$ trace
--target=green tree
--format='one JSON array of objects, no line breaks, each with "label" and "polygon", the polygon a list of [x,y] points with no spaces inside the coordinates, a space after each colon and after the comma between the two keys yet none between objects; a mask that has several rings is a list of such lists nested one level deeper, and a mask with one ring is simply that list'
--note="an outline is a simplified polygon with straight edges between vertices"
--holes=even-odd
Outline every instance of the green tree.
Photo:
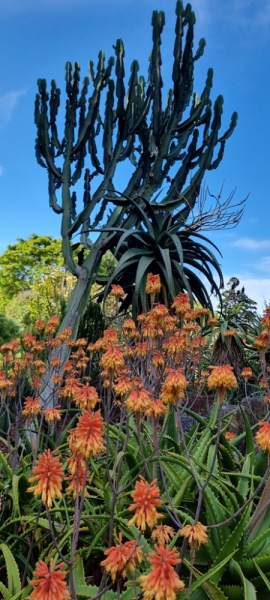
[{"label": "green tree", "polygon": [[[240,280],[236,277],[231,277],[227,284],[227,289],[223,291],[221,295],[222,299],[222,313],[225,320],[233,319],[237,323],[255,324],[260,319],[257,311],[257,303],[253,300],[249,298],[245,292],[245,288],[240,284]],[[217,308],[221,309],[220,304]]]},{"label": "green tree", "polygon": [[19,238],[15,244],[9,245],[0,258],[0,310],[4,310],[9,301],[20,292],[31,290],[32,285],[42,280],[45,275],[50,273],[52,268],[63,263],[63,259],[61,249],[61,239],[54,239],[50,236],[40,236],[33,233],[27,239]]},{"label": "green tree", "polygon": [[14,338],[17,338],[19,334],[19,329],[16,323],[9,319],[3,314],[0,313],[0,346],[4,343],[10,342],[9,341]]},{"label": "green tree", "polygon": [[[116,62],[113,75],[114,58],[110,57],[106,66],[104,53],[100,52],[96,71],[91,60],[89,64],[89,77],[85,77],[80,87],[80,65],[76,62],[73,69],[71,63],[66,63],[66,90],[67,96],[64,135],[59,136],[57,118],[60,101],[60,90],[53,79],[48,94],[46,80],[39,79],[35,110],[35,121],[37,126],[36,155],[38,163],[48,171],[50,207],[63,218],[61,229],[63,254],[66,266],[78,280],[61,327],[72,326],[75,337],[80,319],[86,308],[91,288],[97,277],[102,256],[109,248],[114,251],[123,232],[123,223],[127,217],[131,219],[130,227],[138,227],[138,209],[145,206],[144,200],[157,204],[161,213],[178,211],[176,234],[192,212],[197,200],[206,170],[216,169],[222,160],[226,141],[231,136],[237,121],[237,114],[233,113],[229,127],[225,133],[220,133],[223,108],[223,97],[219,95],[213,105],[210,97],[213,81],[213,71],[209,68],[204,89],[200,95],[193,93],[194,65],[204,52],[205,40],[200,40],[197,51],[193,53],[195,16],[189,3],[185,8],[180,0],[176,4],[175,40],[173,54],[172,87],[168,92],[166,99],[162,98],[161,53],[161,37],[165,21],[164,11],[154,11],[152,19],[153,43],[147,80],[138,74],[139,66],[136,60],[132,61],[129,82],[125,82],[124,47],[122,40],[118,39],[115,46]],[[130,161],[133,169],[130,179],[123,184],[121,204],[113,183],[124,160]],[[78,263],[74,257],[73,235],[79,235],[81,244],[92,251]],[[84,191],[80,203],[76,190],[76,184],[84,176]],[[101,231],[98,238],[93,244],[88,237],[90,231]],[[182,289],[193,293],[192,286],[182,277]],[[157,199],[164,183],[167,187],[163,199]],[[165,269],[166,249],[162,247],[161,260]],[[195,269],[200,265],[200,256],[196,262]],[[90,81],[93,89],[88,97]],[[203,288],[200,297],[205,298]],[[179,255],[179,270],[182,262]],[[106,225],[102,225],[106,214]]]}]

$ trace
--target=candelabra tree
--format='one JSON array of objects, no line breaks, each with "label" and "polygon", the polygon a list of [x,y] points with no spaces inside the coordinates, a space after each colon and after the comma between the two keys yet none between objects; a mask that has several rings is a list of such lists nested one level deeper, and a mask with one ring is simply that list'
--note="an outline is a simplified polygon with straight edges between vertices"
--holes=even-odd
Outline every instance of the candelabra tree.
[{"label": "candelabra tree", "polygon": [[[71,297],[61,328],[72,326],[75,335],[92,286],[96,279],[102,255],[109,249],[115,250],[128,220],[131,228],[138,225],[138,206],[145,207],[145,202],[158,204],[161,211],[172,212],[181,209],[181,223],[187,219],[194,207],[206,171],[216,169],[223,157],[226,140],[230,137],[236,125],[237,114],[233,113],[229,127],[225,133],[220,134],[224,97],[218,96],[213,106],[210,99],[213,77],[212,68],[208,71],[205,86],[200,97],[193,91],[194,65],[204,52],[205,40],[201,39],[195,54],[193,48],[195,16],[189,3],[185,8],[179,0],[176,5],[175,40],[173,54],[172,87],[168,92],[165,104],[162,96],[161,53],[161,35],[166,20],[163,12],[154,11],[152,19],[153,41],[147,80],[138,73],[139,67],[137,60],[132,61],[129,82],[125,82],[124,47],[122,40],[118,39],[115,46],[116,61],[111,56],[106,65],[104,53],[100,51],[96,71],[91,60],[89,64],[89,74],[80,85],[80,65],[76,62],[73,69],[70,61],[66,65],[66,106],[64,136],[60,139],[57,120],[60,103],[60,90],[53,79],[49,94],[44,78],[38,81],[39,92],[36,97],[35,120],[37,126],[36,155],[38,163],[48,171],[50,207],[62,218],[62,248],[66,265],[77,278],[77,284]],[[123,161],[130,161],[133,172],[121,191],[125,200],[119,203],[119,196],[115,190],[115,181]],[[78,261],[73,254],[78,247],[73,238],[79,234],[82,248],[91,252],[80,252]],[[98,229],[99,236],[93,243],[89,237]],[[159,192],[166,182],[166,191],[160,201]],[[84,178],[84,190],[79,184]],[[81,205],[78,197],[81,191]]]}]

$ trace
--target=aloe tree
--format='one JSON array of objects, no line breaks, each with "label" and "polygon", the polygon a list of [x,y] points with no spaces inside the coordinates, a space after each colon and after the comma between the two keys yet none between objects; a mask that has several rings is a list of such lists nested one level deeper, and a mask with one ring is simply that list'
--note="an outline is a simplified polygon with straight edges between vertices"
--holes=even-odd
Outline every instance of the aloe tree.
[{"label": "aloe tree", "polygon": [[[205,40],[201,38],[197,51],[193,52],[195,16],[189,3],[185,8],[179,0],[176,5],[175,42],[173,52],[172,85],[165,101],[162,93],[163,83],[161,73],[161,36],[165,21],[164,12],[154,11],[152,19],[153,41],[147,80],[138,73],[139,67],[137,60],[132,61],[129,82],[125,82],[124,47],[122,40],[118,39],[115,46],[116,61],[111,56],[106,65],[104,53],[100,51],[96,71],[91,60],[89,64],[89,76],[84,78],[80,87],[80,65],[76,62],[73,69],[71,63],[66,63],[66,105],[64,134],[62,138],[58,134],[57,118],[60,101],[60,90],[53,79],[49,93],[44,78],[38,81],[39,92],[36,97],[35,120],[37,126],[36,155],[38,163],[48,171],[50,207],[62,218],[62,247],[66,265],[77,278],[77,283],[71,298],[61,327],[72,326],[75,336],[80,318],[84,312],[92,285],[96,279],[101,258],[108,248],[114,250],[119,240],[119,228],[130,219],[137,221],[138,213],[135,203],[145,207],[142,198],[149,203],[166,182],[169,187],[159,203],[161,211],[172,211],[176,200],[182,207],[182,218],[186,220],[194,206],[206,171],[216,169],[222,159],[226,141],[235,129],[237,114],[233,113],[229,127],[224,134],[220,133],[224,97],[218,96],[213,106],[210,97],[213,79],[213,69],[208,70],[205,86],[200,96],[193,92],[194,65],[204,52]],[[125,159],[133,165],[132,175],[121,191],[130,201],[121,205],[117,204],[114,181],[120,165]],[[74,256],[74,237],[78,234],[85,250],[92,250],[78,263]],[[77,184],[84,178],[84,190],[77,209]],[[93,244],[90,239],[91,233],[103,225],[103,229]],[[179,253],[175,258],[175,270],[182,269]]]}]

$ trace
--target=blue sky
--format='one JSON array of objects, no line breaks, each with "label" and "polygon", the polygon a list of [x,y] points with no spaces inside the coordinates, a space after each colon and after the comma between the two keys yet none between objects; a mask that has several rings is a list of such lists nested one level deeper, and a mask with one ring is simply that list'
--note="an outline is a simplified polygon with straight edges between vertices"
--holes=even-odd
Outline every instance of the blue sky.
[{"label": "blue sky", "polygon": [[[0,0],[1,23],[0,28],[1,77],[0,88],[0,206],[1,213],[0,252],[18,237],[25,237],[32,232],[57,236],[60,232],[60,218],[52,212],[48,205],[46,172],[37,165],[34,152],[35,128],[33,120],[33,110],[37,78],[55,79],[62,90],[62,105],[64,98],[64,67],[67,60],[80,62],[82,76],[86,75],[89,58],[96,63],[98,51],[104,49],[107,59],[113,52],[112,46],[119,36],[124,40],[126,52],[126,74],[133,58],[138,58],[141,73],[147,75],[148,57],[151,46],[151,14],[153,9],[166,10],[166,24],[162,44],[164,91],[170,84],[174,36],[175,0],[42,0]],[[205,37],[207,43],[204,55],[196,64],[194,90],[201,94],[208,67],[214,67],[213,101],[220,92],[224,95],[223,131],[228,126],[232,112],[237,109],[239,116],[237,128],[227,144],[223,161],[217,170],[207,173],[206,183],[212,193],[217,193],[224,181],[223,199],[236,187],[235,200],[240,201],[249,194],[246,210],[241,222],[235,230],[209,233],[209,237],[219,246],[223,255],[221,262],[226,281],[233,275],[239,276],[248,294],[261,304],[270,299],[270,243],[269,228],[270,206],[270,138],[269,133],[270,51],[270,1],[264,0],[196,0],[191,4],[196,14],[196,38]]]}]

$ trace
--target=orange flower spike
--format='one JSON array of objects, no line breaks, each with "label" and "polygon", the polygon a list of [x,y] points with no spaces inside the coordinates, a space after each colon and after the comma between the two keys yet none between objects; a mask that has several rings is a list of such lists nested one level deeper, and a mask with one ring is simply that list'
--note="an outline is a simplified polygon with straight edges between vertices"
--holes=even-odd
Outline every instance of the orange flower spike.
[{"label": "orange flower spike", "polygon": [[203,327],[205,323],[205,318],[209,316],[210,312],[208,308],[202,308],[204,307],[196,309],[195,310],[196,314],[196,318],[198,318],[200,319],[200,323],[201,327]]},{"label": "orange flower spike", "polygon": [[43,452],[45,453],[39,455],[37,462],[33,469],[34,476],[29,479],[30,483],[37,481],[36,485],[27,489],[28,492],[34,492],[35,497],[41,496],[42,501],[44,505],[47,504],[50,510],[52,503],[56,496],[60,499],[62,498],[62,479],[64,475],[64,470],[61,462],[58,456],[54,456],[49,449]]},{"label": "orange flower spike", "polygon": [[219,365],[221,366],[209,367],[213,370],[208,378],[207,383],[209,389],[217,389],[218,399],[219,403],[222,404],[225,398],[227,390],[231,390],[237,388],[237,381],[233,372],[233,367],[229,365]]},{"label": "orange flower spike", "polygon": [[86,464],[79,453],[76,453],[74,457],[74,454],[71,458],[67,459],[69,463],[69,472],[71,474],[67,477],[65,477],[65,480],[70,482],[65,492],[69,495],[73,495],[73,499],[75,500],[77,496],[77,490],[79,494],[84,491],[84,497],[89,497],[89,494],[86,488],[84,489],[85,478],[86,475],[86,484],[90,482],[90,478],[86,474],[85,471],[87,468]]},{"label": "orange flower spike", "polygon": [[135,388],[129,395],[125,403],[127,409],[130,414],[133,410],[139,419],[141,413],[146,413],[146,411],[151,405],[150,393],[141,386],[144,385],[140,382],[135,384]]},{"label": "orange flower spike", "polygon": [[225,438],[229,441],[233,440],[236,437],[234,433],[232,432],[227,431],[225,434]]},{"label": "orange flower spike", "polygon": [[35,369],[39,375],[44,375],[46,372],[46,367],[45,363],[41,360],[34,360],[32,364]]},{"label": "orange flower spike", "polygon": [[30,333],[25,333],[23,337],[23,343],[26,348],[31,350],[33,345],[36,343],[36,337],[34,336]]},{"label": "orange flower spike", "polygon": [[160,367],[164,366],[165,362],[162,352],[158,351],[154,351],[153,354],[152,361],[152,365],[157,368]]},{"label": "orange flower spike", "polygon": [[72,327],[67,327],[60,331],[58,335],[58,339],[59,339],[63,342],[64,342],[69,339],[72,332]]},{"label": "orange flower spike", "polygon": [[57,407],[47,409],[43,411],[42,411],[45,417],[45,421],[49,424],[54,422],[56,420],[61,420],[61,415],[59,411],[60,405],[56,406]]},{"label": "orange flower spike", "polygon": [[195,552],[196,548],[200,548],[201,544],[207,544],[208,540],[207,531],[207,527],[198,521],[192,525],[187,525],[181,529],[180,534],[183,537],[187,539],[193,553]]},{"label": "orange flower spike", "polygon": [[90,410],[95,408],[96,404],[100,401],[100,399],[96,390],[92,385],[91,387],[88,383],[77,389],[79,390],[75,393],[74,398],[75,402],[77,406],[79,405],[81,409],[86,409]]},{"label": "orange flower spike", "polygon": [[109,344],[108,349],[104,354],[101,359],[99,365],[108,372],[108,377],[112,377],[121,369],[125,366],[123,354],[118,345]]},{"label": "orange flower spike", "polygon": [[243,369],[241,375],[245,381],[249,381],[247,380],[253,377],[253,375],[252,371],[250,367],[248,367]]},{"label": "orange flower spike", "polygon": [[100,410],[93,412],[84,410],[82,416],[79,418],[77,426],[75,429],[76,433],[75,449],[81,453],[84,458],[88,458],[91,456],[96,456],[97,454],[105,449],[103,443],[103,433],[104,425]]},{"label": "orange flower spike", "polygon": [[238,334],[237,333],[237,332],[231,329],[227,329],[223,334],[224,337],[232,338],[233,337]]},{"label": "orange flower spike", "polygon": [[176,600],[176,592],[180,592],[185,590],[184,584],[180,579],[174,568],[175,565],[181,562],[179,554],[175,548],[170,551],[168,547],[163,545],[159,546],[155,545],[155,551],[150,552],[148,556],[148,561],[153,565],[152,569],[148,575],[142,575],[140,578],[143,595],[144,600],[152,600],[153,597],[156,600]]},{"label": "orange flower spike", "polygon": [[116,395],[120,395],[122,399],[126,394],[127,394],[131,392],[132,389],[132,385],[131,380],[125,377],[119,377],[113,387]]},{"label": "orange flower spike", "polygon": [[116,546],[113,546],[104,552],[106,559],[99,564],[105,568],[107,573],[109,573],[113,581],[115,581],[118,574],[125,578],[126,576],[127,570],[130,570],[133,574],[135,571],[135,564],[137,560],[140,564],[142,561],[142,554],[141,547],[137,547],[134,551],[135,541],[129,541],[122,545],[122,534],[120,534],[119,539],[120,543]]},{"label": "orange flower spike", "polygon": [[57,357],[55,357],[50,360],[50,366],[55,369],[59,368],[61,365],[61,359]]},{"label": "orange flower spike", "polygon": [[4,401],[9,390],[10,391],[11,391],[13,387],[13,382],[5,378],[1,378],[0,380],[0,384],[1,400]]},{"label": "orange flower spike", "polygon": [[184,399],[184,391],[188,385],[188,383],[185,377],[182,372],[182,368],[179,369],[170,369],[165,381],[162,385],[162,392],[160,398],[163,402],[173,404],[179,399]]},{"label": "orange flower spike", "polygon": [[118,337],[117,330],[114,328],[107,328],[104,332],[104,340],[105,338],[106,342],[109,342],[113,344],[118,343]]},{"label": "orange flower spike", "polygon": [[29,426],[31,420],[33,416],[40,414],[41,410],[40,402],[40,398],[38,397],[36,398],[28,397],[25,399],[24,406],[24,410],[23,408],[22,413],[27,419],[27,422]]},{"label": "orange flower spike", "polygon": [[260,334],[261,335],[257,336],[253,344],[259,351],[261,357],[263,358],[265,354],[266,349],[269,347],[269,340],[268,335],[266,338],[264,335]]},{"label": "orange flower spike", "polygon": [[130,528],[134,523],[141,531],[145,531],[147,525],[152,529],[156,524],[158,519],[163,518],[163,516],[157,512],[156,507],[162,505],[162,500],[159,499],[160,491],[156,483],[157,480],[153,480],[150,484],[140,475],[140,480],[136,481],[135,490],[130,494],[134,501],[129,508],[130,511],[135,510],[135,514],[128,524]]},{"label": "orange flower spike", "polygon": [[210,317],[208,320],[208,325],[209,325],[213,328],[217,326],[219,324],[219,320],[214,317]]},{"label": "orange flower spike", "polygon": [[173,528],[169,526],[161,524],[156,527],[151,536],[152,540],[158,543],[158,545],[164,545],[169,544],[171,540],[174,536],[175,532]]},{"label": "orange flower spike", "polygon": [[166,414],[167,410],[166,407],[163,402],[159,399],[154,399],[156,400],[151,401],[151,405],[145,411],[146,416],[153,416],[154,420],[161,416]]},{"label": "orange flower spike", "polygon": [[65,386],[63,389],[62,395],[69,400],[73,400],[77,394],[81,384],[79,384],[78,380],[72,377],[68,377],[66,380]]},{"label": "orange flower spike", "polygon": [[140,342],[136,344],[136,346],[135,350],[137,355],[141,357],[145,357],[147,353],[149,348],[149,344],[146,342],[144,342],[140,343]]},{"label": "orange flower spike", "polygon": [[151,298],[151,302],[153,302],[156,294],[159,294],[161,289],[161,284],[159,275],[154,275],[150,272],[147,276],[146,285],[146,294],[150,294]]},{"label": "orange flower spike", "polygon": [[37,331],[43,331],[45,327],[45,321],[43,320],[39,320],[34,323],[34,326]]},{"label": "orange flower spike", "polygon": [[174,308],[177,314],[180,314],[184,316],[185,313],[191,309],[189,295],[184,293],[179,293],[174,299],[174,303],[172,304],[172,308]]},{"label": "orange flower spike", "polygon": [[53,557],[51,559],[48,567],[41,559],[36,565],[33,575],[38,579],[33,579],[30,583],[34,588],[29,597],[30,600],[71,600],[71,598],[65,580],[67,572],[61,569],[64,565],[63,561],[54,567],[53,567]]},{"label": "orange flower spike", "polygon": [[125,294],[126,295],[122,287],[119,285],[112,284],[111,288],[112,288],[110,293],[108,295],[114,298],[118,301],[121,299],[125,298]]},{"label": "orange flower spike", "polygon": [[261,426],[256,435],[256,443],[262,450],[267,451],[270,456],[270,423],[268,422],[260,422],[259,425]]},{"label": "orange flower spike", "polygon": [[263,317],[260,324],[264,328],[270,329],[270,304],[265,310],[263,314]]},{"label": "orange flower spike", "polygon": [[62,378],[60,374],[54,374],[53,377],[52,382],[53,380],[54,385],[59,386],[57,385],[61,385],[62,381]]}]

